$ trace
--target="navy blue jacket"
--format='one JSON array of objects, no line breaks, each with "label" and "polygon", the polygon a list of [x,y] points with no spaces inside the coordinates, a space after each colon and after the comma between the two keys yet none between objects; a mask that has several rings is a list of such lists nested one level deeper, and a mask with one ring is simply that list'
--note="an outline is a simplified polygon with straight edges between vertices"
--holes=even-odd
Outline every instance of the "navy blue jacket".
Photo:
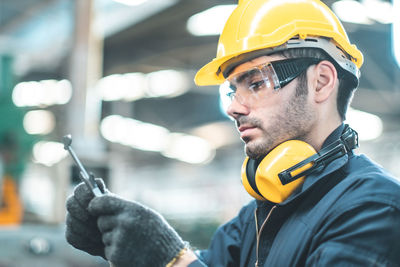
[{"label": "navy blue jacket", "polygon": [[[258,259],[258,266],[290,267],[297,266],[400,266],[400,186],[398,181],[392,177],[376,164],[363,155],[359,156],[351,152],[332,162],[320,172],[309,175],[299,190],[282,203],[278,204],[254,200],[242,208],[237,217],[218,228],[212,239],[209,249],[199,253],[199,258],[206,266],[254,266]],[[338,139],[344,126],[342,125],[325,140],[324,146]],[[259,235],[258,250],[257,246],[256,221],[255,216],[258,220],[258,229],[264,223]],[[189,266],[201,266],[199,262]]]}]

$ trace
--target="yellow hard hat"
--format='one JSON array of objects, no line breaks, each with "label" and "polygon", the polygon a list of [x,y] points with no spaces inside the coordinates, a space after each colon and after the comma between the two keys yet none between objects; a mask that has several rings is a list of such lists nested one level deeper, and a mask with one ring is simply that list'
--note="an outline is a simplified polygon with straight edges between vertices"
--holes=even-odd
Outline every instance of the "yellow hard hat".
[{"label": "yellow hard hat", "polygon": [[216,58],[201,68],[195,76],[196,85],[217,85],[224,82],[223,67],[233,61],[239,62],[242,55],[251,54],[260,56],[287,49],[302,47],[311,47],[323,49],[343,68],[358,79],[359,75],[359,69],[363,62],[363,55],[355,45],[350,44],[349,39],[340,21],[330,9],[319,0],[239,0],[239,4],[229,18],[219,39]]}]

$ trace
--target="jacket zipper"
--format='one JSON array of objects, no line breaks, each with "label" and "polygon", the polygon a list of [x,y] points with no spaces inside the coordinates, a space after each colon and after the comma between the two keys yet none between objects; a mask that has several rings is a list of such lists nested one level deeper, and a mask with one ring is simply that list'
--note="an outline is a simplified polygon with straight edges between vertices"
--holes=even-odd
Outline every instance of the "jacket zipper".
[{"label": "jacket zipper", "polygon": [[265,225],[269,219],[273,211],[277,206],[278,205],[276,205],[272,207],[262,225],[261,226],[260,230],[258,230],[257,213],[257,208],[254,213],[255,214],[256,232],[257,245],[256,248],[256,260],[255,267],[259,267],[258,262],[259,248],[259,244],[261,233]]}]

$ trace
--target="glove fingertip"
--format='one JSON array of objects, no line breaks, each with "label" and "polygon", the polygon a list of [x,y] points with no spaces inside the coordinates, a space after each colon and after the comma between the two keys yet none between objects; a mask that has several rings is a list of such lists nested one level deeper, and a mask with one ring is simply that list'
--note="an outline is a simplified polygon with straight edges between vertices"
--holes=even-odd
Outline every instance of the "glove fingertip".
[{"label": "glove fingertip", "polygon": [[116,197],[111,194],[106,194],[99,197],[96,197],[89,202],[88,209],[89,213],[93,216],[108,215],[114,214],[120,210],[121,208],[121,202],[122,200]]},{"label": "glove fingertip", "polygon": [[68,197],[66,201],[66,207],[67,211],[71,211],[69,210],[74,208],[76,204],[75,201],[77,200],[75,200],[73,195],[72,195]]},{"label": "glove fingertip", "polygon": [[73,195],[78,202],[83,206],[86,207],[90,201],[94,196],[92,192],[89,189],[86,184],[82,182],[83,183],[78,184],[75,189]]},{"label": "glove fingertip", "polygon": [[96,197],[91,200],[88,205],[88,209],[89,213],[93,216],[99,216],[102,210],[104,210],[105,204],[105,198],[107,198],[107,195],[103,195],[103,196]]}]

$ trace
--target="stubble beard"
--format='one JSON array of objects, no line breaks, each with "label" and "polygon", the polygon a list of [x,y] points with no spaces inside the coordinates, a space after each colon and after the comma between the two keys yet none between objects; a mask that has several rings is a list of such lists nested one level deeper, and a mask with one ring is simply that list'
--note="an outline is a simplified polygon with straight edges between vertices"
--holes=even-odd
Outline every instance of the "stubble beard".
[{"label": "stubble beard", "polygon": [[294,94],[283,108],[281,112],[277,112],[276,115],[269,120],[269,125],[268,129],[265,128],[261,120],[256,118],[248,118],[242,120],[255,126],[262,131],[262,136],[257,140],[251,141],[250,138],[242,140],[245,142],[245,152],[249,158],[256,159],[263,157],[269,153],[274,148],[285,141],[294,139],[299,140],[306,141],[306,137],[310,131],[315,117],[315,114],[307,104],[307,95],[298,95]]}]

